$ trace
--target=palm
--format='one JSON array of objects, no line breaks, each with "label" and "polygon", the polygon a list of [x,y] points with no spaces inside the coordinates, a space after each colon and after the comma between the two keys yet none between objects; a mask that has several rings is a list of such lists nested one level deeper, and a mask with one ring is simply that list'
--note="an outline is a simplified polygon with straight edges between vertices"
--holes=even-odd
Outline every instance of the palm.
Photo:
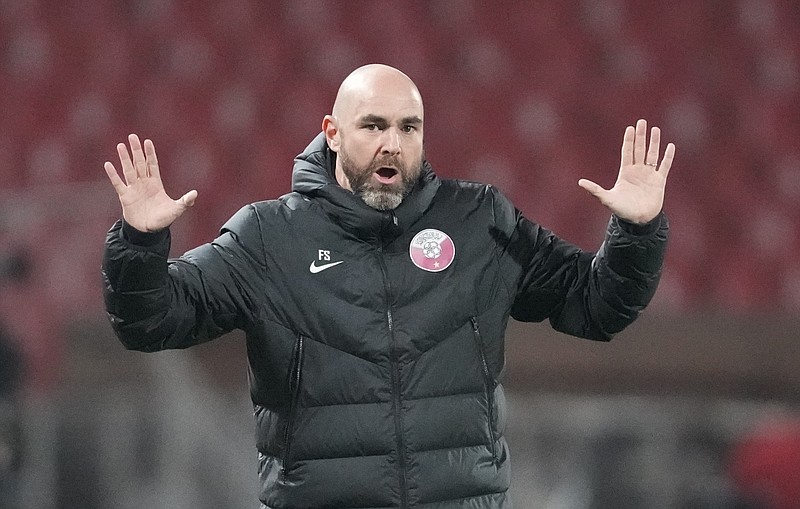
[{"label": "palm", "polygon": [[674,157],[675,146],[668,143],[662,162],[658,165],[660,138],[660,130],[655,127],[651,130],[650,146],[646,148],[646,121],[639,120],[635,128],[629,126],[626,130],[622,147],[621,164],[617,180],[613,188],[607,190],[592,181],[581,179],[579,185],[595,196],[616,215],[622,219],[641,224],[648,222],[657,216],[662,208],[667,177]]},{"label": "palm", "polygon": [[166,193],[161,180],[154,146],[149,140],[145,140],[143,151],[137,135],[130,135],[129,140],[133,157],[131,158],[125,145],[120,143],[117,147],[123,172],[124,182],[111,162],[105,164],[106,172],[119,197],[122,206],[124,219],[137,230],[149,232],[161,230],[174,222],[194,201],[197,195],[196,191],[190,191],[177,200],[173,200]]}]

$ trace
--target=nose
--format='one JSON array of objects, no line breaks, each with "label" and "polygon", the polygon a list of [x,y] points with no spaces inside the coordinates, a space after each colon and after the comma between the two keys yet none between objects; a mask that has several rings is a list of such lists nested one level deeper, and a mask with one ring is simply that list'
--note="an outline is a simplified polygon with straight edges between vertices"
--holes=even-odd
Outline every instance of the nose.
[{"label": "nose", "polygon": [[392,128],[384,130],[383,134],[382,147],[382,152],[386,154],[390,154],[395,155],[399,154],[400,150],[400,136],[396,129]]}]

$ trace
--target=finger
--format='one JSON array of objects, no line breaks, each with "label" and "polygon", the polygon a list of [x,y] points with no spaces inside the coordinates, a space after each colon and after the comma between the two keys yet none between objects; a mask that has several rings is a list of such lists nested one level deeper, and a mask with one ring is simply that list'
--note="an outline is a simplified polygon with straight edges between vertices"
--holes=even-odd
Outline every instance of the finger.
[{"label": "finger", "polygon": [[659,161],[660,147],[660,129],[657,127],[652,127],[651,129],[650,142],[646,158],[644,162],[649,165],[657,166]]},{"label": "finger", "polygon": [[665,180],[668,175],[671,168],[674,157],[675,151],[675,145],[669,142],[665,150],[665,154],[658,171],[663,173]]},{"label": "finger", "polygon": [[599,185],[594,182],[587,179],[581,179],[578,181],[578,185],[594,196],[598,198],[602,201],[604,196],[608,191],[603,188]]},{"label": "finger", "polygon": [[628,126],[625,131],[624,136],[621,152],[621,165],[624,166],[633,164],[633,150],[635,134],[635,130],[633,126]]},{"label": "finger", "polygon": [[111,162],[105,162],[104,167],[107,175],[118,195],[120,195],[125,191],[126,187],[125,183],[123,182],[114,166]]},{"label": "finger", "polygon": [[117,149],[126,183],[129,185],[137,180],[137,176],[126,145],[123,143],[118,143]]},{"label": "finger", "polygon": [[153,142],[149,139],[145,139],[144,144],[144,148],[148,171],[148,175],[155,177],[160,177],[159,167]]},{"label": "finger", "polygon": [[195,190],[191,190],[185,194],[177,201],[181,203],[185,209],[186,208],[193,206],[198,195],[198,192]]},{"label": "finger", "polygon": [[140,178],[148,176],[148,174],[145,156],[139,139],[136,134],[130,134],[128,138],[131,150],[134,166],[136,173]]},{"label": "finger", "polygon": [[645,161],[647,126],[645,119],[639,119],[636,124],[634,143],[634,164],[643,164]]}]

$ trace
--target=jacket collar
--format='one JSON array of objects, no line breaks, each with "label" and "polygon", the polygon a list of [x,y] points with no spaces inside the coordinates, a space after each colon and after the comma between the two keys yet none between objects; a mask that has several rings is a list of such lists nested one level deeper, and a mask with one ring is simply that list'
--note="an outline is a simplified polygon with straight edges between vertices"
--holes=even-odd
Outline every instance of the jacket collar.
[{"label": "jacket collar", "polygon": [[389,242],[411,227],[429,207],[440,185],[440,181],[433,171],[426,160],[419,178],[411,192],[396,209],[389,211],[379,211],[367,205],[363,200],[339,185],[335,178],[335,168],[336,154],[328,148],[324,133],[320,133],[295,160],[292,178],[292,190],[315,199],[329,216],[345,229],[365,240]]}]

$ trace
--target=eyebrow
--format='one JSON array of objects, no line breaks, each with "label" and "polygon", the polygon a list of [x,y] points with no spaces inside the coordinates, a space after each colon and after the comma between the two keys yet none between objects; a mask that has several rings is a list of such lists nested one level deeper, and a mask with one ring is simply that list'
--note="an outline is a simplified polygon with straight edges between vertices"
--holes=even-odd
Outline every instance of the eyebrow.
[{"label": "eyebrow", "polygon": [[401,124],[406,125],[418,125],[422,124],[422,119],[418,116],[408,116],[410,117],[405,117],[401,120]]},{"label": "eyebrow", "polygon": [[[372,114],[367,114],[359,119],[360,124],[369,124],[388,125],[389,121],[384,117],[378,115]],[[415,116],[411,116],[400,119],[400,125],[422,125],[422,120],[419,116]]]}]

